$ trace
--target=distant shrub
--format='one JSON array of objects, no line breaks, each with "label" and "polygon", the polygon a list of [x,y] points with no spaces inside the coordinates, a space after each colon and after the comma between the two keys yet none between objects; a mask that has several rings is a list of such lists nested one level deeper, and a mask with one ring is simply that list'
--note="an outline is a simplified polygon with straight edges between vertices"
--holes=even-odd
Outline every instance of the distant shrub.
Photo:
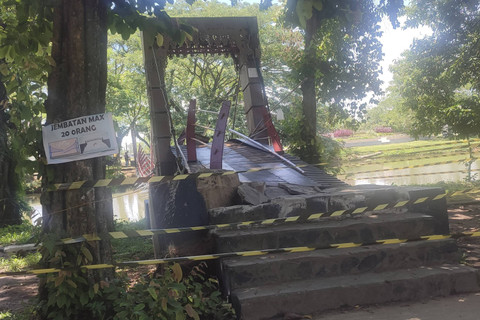
[{"label": "distant shrub", "polygon": [[394,130],[390,127],[380,126],[382,127],[379,127],[375,128],[375,132],[378,133],[392,133],[393,131]]},{"label": "distant shrub", "polygon": [[333,136],[336,137],[348,137],[352,135],[353,135],[353,131],[348,129],[338,129],[333,132]]}]

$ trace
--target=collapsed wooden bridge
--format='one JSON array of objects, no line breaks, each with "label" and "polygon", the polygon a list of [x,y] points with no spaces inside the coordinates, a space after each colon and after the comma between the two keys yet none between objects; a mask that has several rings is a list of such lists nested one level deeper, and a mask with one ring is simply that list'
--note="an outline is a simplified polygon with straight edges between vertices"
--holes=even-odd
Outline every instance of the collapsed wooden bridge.
[{"label": "collapsed wooden bridge", "polygon": [[[445,199],[425,202],[426,198],[433,199],[444,191],[438,188],[395,187],[377,186],[352,187],[324,172],[320,166],[308,165],[297,158],[284,153],[269,114],[260,71],[260,52],[255,18],[191,18],[186,21],[199,30],[192,42],[179,47],[166,39],[162,47],[146,46],[144,50],[151,114],[156,171],[157,175],[174,175],[177,169],[176,158],[182,158],[184,167],[191,173],[220,170],[245,171],[254,168],[265,168],[259,171],[207,176],[202,178],[174,180],[167,184],[150,184],[150,212],[152,228],[191,227],[208,224],[228,226],[219,228],[174,235],[154,237],[156,256],[160,256],[171,240],[186,245],[176,253],[189,255],[238,252],[237,257],[221,259],[217,266],[223,292],[231,298],[240,319],[281,319],[288,314],[309,314],[343,306],[421,299],[463,292],[480,291],[479,275],[476,270],[459,264],[460,253],[453,239],[442,238],[449,230]],[[195,102],[191,102],[183,146],[170,147],[171,137],[164,77],[165,60],[168,56],[198,53],[228,54],[233,58],[239,71],[249,134],[225,142],[229,102],[224,103],[218,114],[218,119],[211,143],[196,135]]]}]

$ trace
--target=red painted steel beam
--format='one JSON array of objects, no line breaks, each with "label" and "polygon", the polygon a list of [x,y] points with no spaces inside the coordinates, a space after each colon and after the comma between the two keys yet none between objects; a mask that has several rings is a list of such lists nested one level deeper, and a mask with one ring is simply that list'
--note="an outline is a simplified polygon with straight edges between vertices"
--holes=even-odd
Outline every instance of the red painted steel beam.
[{"label": "red painted steel beam", "polygon": [[222,169],[222,165],[224,144],[225,135],[228,118],[231,104],[230,101],[224,101],[220,110],[212,142],[211,154],[210,159],[210,169]]},{"label": "red painted steel beam", "polygon": [[270,138],[272,144],[274,148],[274,151],[280,154],[283,154],[284,152],[278,133],[275,128],[272,121],[271,115],[267,109],[268,108],[262,108],[263,114],[264,123],[267,129],[268,134]]}]

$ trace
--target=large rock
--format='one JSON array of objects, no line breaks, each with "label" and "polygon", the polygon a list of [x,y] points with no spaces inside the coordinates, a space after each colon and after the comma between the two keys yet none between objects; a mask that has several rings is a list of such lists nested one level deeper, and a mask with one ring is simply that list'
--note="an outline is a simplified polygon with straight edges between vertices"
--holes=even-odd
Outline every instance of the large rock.
[{"label": "large rock", "polygon": [[279,205],[270,203],[265,203],[256,206],[248,205],[238,205],[227,207],[216,208],[209,210],[210,222],[211,224],[215,224],[234,223],[246,221],[264,220],[266,219],[277,218],[281,209]]},{"label": "large rock", "polygon": [[265,191],[265,195],[269,200],[286,197],[291,195],[286,190],[275,185],[270,185],[266,187]]},{"label": "large rock", "polygon": [[231,174],[227,175],[214,175],[207,177],[197,178],[197,191],[203,196],[207,209],[230,206],[235,204],[234,202],[240,182],[237,174]]},{"label": "large rock", "polygon": [[237,192],[240,198],[241,203],[244,204],[258,205],[270,201],[264,194],[265,188],[265,184],[255,183],[243,183],[238,187]]},{"label": "large rock", "polygon": [[312,194],[319,193],[323,190],[315,186],[305,186],[294,184],[283,183],[279,183],[278,186],[279,187],[287,191],[289,194],[293,195]]}]

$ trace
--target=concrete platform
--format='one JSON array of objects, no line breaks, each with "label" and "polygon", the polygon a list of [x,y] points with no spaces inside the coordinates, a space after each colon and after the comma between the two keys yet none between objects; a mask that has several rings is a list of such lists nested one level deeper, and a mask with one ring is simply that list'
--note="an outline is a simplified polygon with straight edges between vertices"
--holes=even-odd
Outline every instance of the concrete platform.
[{"label": "concrete platform", "polygon": [[427,267],[358,275],[352,275],[290,282],[256,288],[239,289],[232,293],[232,301],[237,307],[242,319],[248,320],[267,319],[280,315],[289,313],[308,314],[341,307],[398,301],[419,300],[439,296],[445,296],[457,293],[476,292],[480,290],[479,277],[477,270],[461,265],[443,265],[435,267]]},{"label": "concrete platform", "polygon": [[216,252],[229,252],[292,247],[301,246],[324,246],[329,244],[350,242],[363,243],[373,242],[377,240],[397,238],[405,239],[434,234],[433,218],[428,215],[413,213],[404,213],[400,214],[384,214],[373,216],[361,216],[351,219],[322,221],[299,224],[288,224],[240,230],[214,230],[214,236],[216,240]]},{"label": "concrete platform", "polygon": [[381,272],[425,266],[432,266],[444,263],[457,264],[460,260],[460,255],[454,239],[412,242],[406,243],[344,249],[331,249],[297,253],[270,254],[265,256],[223,259],[223,270],[225,277],[224,287],[226,292],[230,292],[242,288],[267,285],[316,278],[322,278],[346,275],[353,275],[371,272]]}]

